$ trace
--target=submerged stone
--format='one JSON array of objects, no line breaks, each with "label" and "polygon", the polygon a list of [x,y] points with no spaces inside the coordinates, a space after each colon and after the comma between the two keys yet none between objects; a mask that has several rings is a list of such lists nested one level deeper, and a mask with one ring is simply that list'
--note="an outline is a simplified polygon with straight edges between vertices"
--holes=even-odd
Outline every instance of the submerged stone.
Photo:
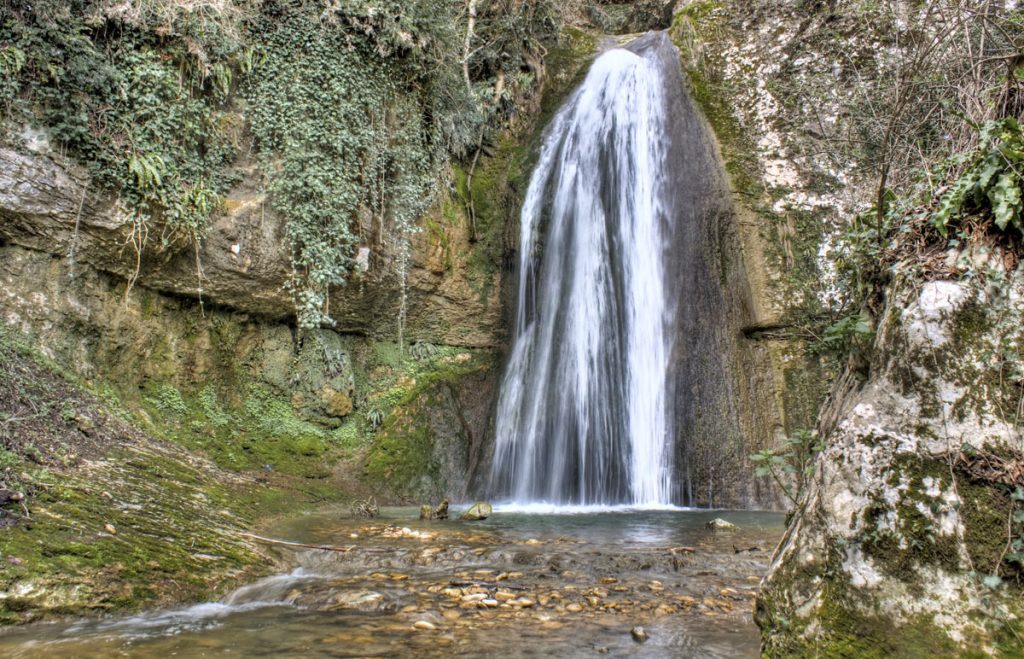
[{"label": "submerged stone", "polygon": [[486,519],[492,514],[493,510],[491,504],[484,502],[477,502],[464,512],[460,517],[460,519],[470,521],[477,521]]}]

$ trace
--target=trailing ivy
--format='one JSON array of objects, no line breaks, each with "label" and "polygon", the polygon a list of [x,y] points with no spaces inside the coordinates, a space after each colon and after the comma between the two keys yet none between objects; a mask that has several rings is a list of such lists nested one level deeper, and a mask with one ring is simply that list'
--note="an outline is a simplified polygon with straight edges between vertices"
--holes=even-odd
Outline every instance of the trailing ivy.
[{"label": "trailing ivy", "polygon": [[467,20],[469,4],[461,2],[366,0],[17,0],[0,5],[0,129],[9,143],[27,126],[44,129],[53,147],[87,168],[93,188],[116,194],[135,220],[131,240],[139,260],[149,245],[173,252],[202,239],[210,217],[233,182],[229,171],[246,128],[250,128],[267,178],[270,203],[285,219],[294,275],[290,284],[301,326],[329,325],[329,290],[346,282],[357,243],[375,246],[375,253],[395,260],[393,270],[405,277],[410,233],[437,190],[449,187],[447,168],[452,158],[474,163],[536,85],[545,50],[540,41],[556,37],[564,8],[552,0],[479,1],[475,25]]},{"label": "trailing ivy", "polygon": [[[438,123],[431,120],[429,95],[424,93],[432,82],[412,48],[428,49],[433,40],[446,38],[446,33],[379,37],[354,15],[345,20],[300,7],[267,17],[258,26],[257,65],[247,87],[251,122],[270,182],[269,189],[272,206],[286,217],[295,277],[291,283],[301,326],[311,327],[330,322],[326,306],[330,287],[343,284],[351,267],[355,243],[373,237],[362,233],[386,227],[406,236],[431,199],[434,183],[447,152]],[[359,219],[362,214],[373,219],[364,226]],[[408,51],[404,57],[395,56],[399,48]],[[407,27],[415,28],[414,22],[406,16]]]},{"label": "trailing ivy", "polygon": [[463,66],[466,32],[463,4],[421,0],[399,3],[370,0],[335,0],[329,3],[265,3],[260,17],[251,24],[250,37],[256,46],[256,66],[246,89],[252,127],[268,178],[271,205],[286,218],[294,274],[291,284],[301,327],[332,323],[328,309],[330,288],[346,283],[357,243],[382,245],[396,257],[398,275],[404,278],[408,257],[408,237],[418,219],[446,181],[445,170],[451,158],[469,157],[482,147],[490,131],[513,111],[508,94],[533,84],[533,77],[520,71],[536,25],[549,19],[531,3],[521,3],[519,10],[529,15],[482,14],[470,57],[470,80],[465,79]]}]

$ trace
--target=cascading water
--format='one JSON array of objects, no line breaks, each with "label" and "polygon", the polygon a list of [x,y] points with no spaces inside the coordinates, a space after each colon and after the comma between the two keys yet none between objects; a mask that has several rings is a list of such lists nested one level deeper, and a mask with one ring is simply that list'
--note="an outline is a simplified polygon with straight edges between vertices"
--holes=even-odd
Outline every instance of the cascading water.
[{"label": "cascading water", "polygon": [[667,162],[666,116],[673,91],[669,84],[679,86],[678,57],[664,34],[654,33],[629,49],[610,49],[596,60],[585,80],[554,119],[547,132],[522,209],[518,301],[513,344],[499,399],[491,483],[494,494],[520,502],[652,505],[669,504],[673,495],[669,368],[673,350],[675,301],[665,263],[674,228]]}]

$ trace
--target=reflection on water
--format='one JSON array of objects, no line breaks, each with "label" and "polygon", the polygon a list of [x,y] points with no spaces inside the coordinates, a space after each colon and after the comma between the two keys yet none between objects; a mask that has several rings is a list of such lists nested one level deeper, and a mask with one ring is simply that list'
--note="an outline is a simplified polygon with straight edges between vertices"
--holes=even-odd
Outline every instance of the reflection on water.
[{"label": "reflection on water", "polygon": [[[195,657],[219,655],[252,657],[459,656],[498,652],[503,656],[551,656],[610,655],[737,657],[758,655],[758,635],[750,619],[753,594],[783,525],[781,516],[767,513],[686,511],[622,511],[572,515],[499,512],[483,523],[419,522],[413,509],[386,509],[378,520],[353,520],[332,510],[285,520],[263,533],[277,538],[336,546],[340,551],[279,549],[292,570],[243,586],[219,602],[122,618],[37,625],[0,633],[0,657]],[[712,517],[723,517],[741,527],[736,533],[713,533],[704,526]],[[640,623],[651,637],[643,646],[633,642],[629,630]]]}]

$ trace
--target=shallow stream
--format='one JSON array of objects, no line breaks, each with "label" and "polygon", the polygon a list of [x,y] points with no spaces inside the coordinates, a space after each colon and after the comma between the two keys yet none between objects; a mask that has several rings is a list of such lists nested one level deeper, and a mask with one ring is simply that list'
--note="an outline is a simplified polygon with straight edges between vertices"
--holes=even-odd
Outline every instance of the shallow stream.
[{"label": "shallow stream", "polygon": [[[278,521],[261,535],[287,541],[332,546],[333,551],[267,544],[285,567],[282,573],[242,587],[219,602],[126,617],[32,625],[0,634],[0,657],[193,657],[226,655],[243,657],[540,656],[758,657],[759,636],[750,616],[759,581],[782,530],[783,516],[771,513],[677,510],[587,510],[558,514],[542,509],[519,511],[498,509],[489,520],[418,522],[416,509],[393,507],[372,520],[355,519],[335,509]],[[711,531],[705,524],[717,516],[738,525],[735,531]],[[648,639],[641,643],[630,632],[641,625]]]}]

